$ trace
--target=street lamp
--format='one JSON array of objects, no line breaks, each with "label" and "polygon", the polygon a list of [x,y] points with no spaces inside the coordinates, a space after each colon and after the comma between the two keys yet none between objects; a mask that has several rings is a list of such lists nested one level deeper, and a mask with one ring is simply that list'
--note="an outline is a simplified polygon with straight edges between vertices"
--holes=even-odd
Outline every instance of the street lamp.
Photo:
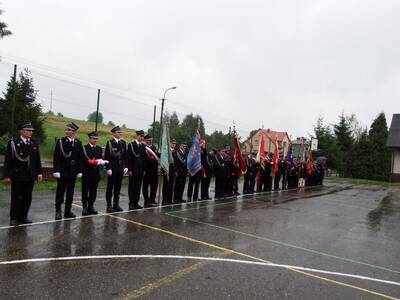
[{"label": "street lamp", "polygon": [[166,94],[169,90],[176,89],[176,85],[165,90],[164,95],[163,93],[162,104],[161,108],[160,123],[159,134],[158,147],[160,150],[161,143],[162,131],[163,113],[164,107],[164,103],[166,99]]}]

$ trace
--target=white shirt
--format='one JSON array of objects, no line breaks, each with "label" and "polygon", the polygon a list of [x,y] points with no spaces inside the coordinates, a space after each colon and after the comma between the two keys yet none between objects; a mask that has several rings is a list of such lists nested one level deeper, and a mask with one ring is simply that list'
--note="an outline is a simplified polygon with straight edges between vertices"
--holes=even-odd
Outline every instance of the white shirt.
[{"label": "white shirt", "polygon": [[114,139],[118,144],[120,141],[120,139],[114,137]]},{"label": "white shirt", "polygon": [[25,144],[27,144],[29,141],[30,140],[21,136],[20,137]]}]

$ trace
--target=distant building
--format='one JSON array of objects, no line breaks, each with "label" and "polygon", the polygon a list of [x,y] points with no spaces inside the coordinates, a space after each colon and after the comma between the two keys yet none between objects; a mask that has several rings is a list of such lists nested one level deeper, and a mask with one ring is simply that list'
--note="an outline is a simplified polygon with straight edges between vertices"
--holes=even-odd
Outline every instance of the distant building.
[{"label": "distant building", "polygon": [[295,140],[293,140],[291,141],[292,145],[292,152],[293,158],[298,158],[301,154],[302,150],[301,149],[303,144],[304,146],[304,153],[307,153],[308,149],[309,149],[310,141],[303,137],[299,137]]},{"label": "distant building", "polygon": [[400,114],[394,114],[392,120],[390,128],[387,142],[387,146],[389,147],[392,152],[391,168],[390,181],[393,181],[400,182]]},{"label": "distant building", "polygon": [[290,139],[287,132],[283,132],[273,131],[269,129],[260,129],[251,136],[251,137],[244,142],[244,150],[246,154],[252,151],[258,151],[261,135],[262,134],[264,138],[264,148],[266,152],[274,153],[274,144],[276,139],[278,143],[279,156],[282,158],[286,156],[289,147]]}]

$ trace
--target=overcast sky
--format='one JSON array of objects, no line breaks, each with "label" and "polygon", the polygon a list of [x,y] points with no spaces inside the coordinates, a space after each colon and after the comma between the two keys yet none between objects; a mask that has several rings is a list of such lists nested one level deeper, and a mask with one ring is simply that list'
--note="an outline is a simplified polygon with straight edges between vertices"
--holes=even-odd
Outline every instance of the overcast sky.
[{"label": "overcast sky", "polygon": [[1,0],[2,18],[14,33],[0,41],[0,54],[3,58],[0,64],[0,86],[2,90],[12,71],[12,62],[30,66],[40,99],[46,111],[50,104],[50,91],[53,90],[53,110],[70,117],[85,118],[96,106],[97,87],[102,90],[101,105],[105,119],[136,128],[147,128],[153,117],[153,104],[159,105],[164,89],[177,85],[177,90],[168,92],[166,106],[169,111],[178,111],[181,116],[190,112],[202,114],[208,132],[218,129],[227,130],[234,120],[242,136],[247,136],[249,130],[261,127],[287,131],[293,137],[310,134],[318,116],[322,115],[327,123],[334,123],[343,109],[346,114],[355,113],[363,125],[369,125],[379,112],[385,111],[390,126],[391,115],[399,112],[400,82],[400,1],[339,0],[287,1],[225,1],[217,0],[185,1],[159,0],[128,1]]}]

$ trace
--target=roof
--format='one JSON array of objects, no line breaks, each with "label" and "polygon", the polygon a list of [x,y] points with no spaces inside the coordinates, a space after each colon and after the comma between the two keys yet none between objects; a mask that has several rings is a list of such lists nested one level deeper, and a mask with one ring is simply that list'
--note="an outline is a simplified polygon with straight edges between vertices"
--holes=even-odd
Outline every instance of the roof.
[{"label": "roof", "polygon": [[387,146],[390,147],[395,148],[399,147],[400,149],[400,114],[393,114],[393,116],[391,124],[387,141]]},{"label": "roof", "polygon": [[269,129],[262,129],[263,133],[271,140],[273,140],[277,139],[278,141],[282,141],[286,138],[290,141],[289,137],[287,133],[288,132],[283,132],[273,131]]}]

